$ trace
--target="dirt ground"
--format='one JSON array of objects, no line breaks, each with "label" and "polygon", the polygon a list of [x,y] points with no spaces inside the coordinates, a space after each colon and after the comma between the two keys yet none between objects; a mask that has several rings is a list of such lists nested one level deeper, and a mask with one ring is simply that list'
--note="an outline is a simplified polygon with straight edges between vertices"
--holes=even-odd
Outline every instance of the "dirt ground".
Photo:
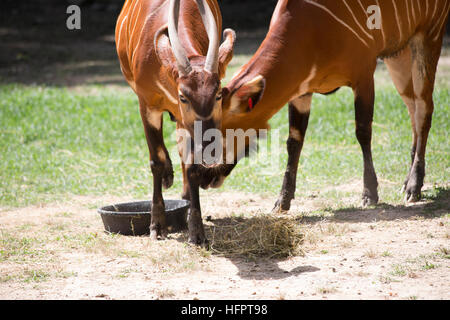
[{"label": "dirt ground", "polygon": [[[76,197],[64,203],[24,208],[0,212],[3,244],[8,246],[8,240],[17,237],[35,243],[20,253],[0,263],[0,299],[450,299],[450,248],[449,191],[443,191],[438,210],[426,210],[434,205],[432,201],[424,202],[409,206],[392,207],[388,206],[365,210],[337,210],[328,214],[310,214],[324,205],[314,197],[296,199],[288,216],[298,219],[304,225],[305,239],[303,246],[304,255],[280,260],[249,260],[244,258],[219,256],[185,244],[186,234],[171,234],[169,241],[152,242],[146,237],[111,236],[103,232],[103,224],[95,208],[101,205],[131,200],[124,198],[96,198]],[[205,193],[202,198],[204,216],[211,215],[213,220],[240,213],[250,216],[270,212],[274,201],[273,197],[235,193]],[[358,200],[359,183],[341,187],[355,190],[355,198],[342,200],[351,204]]]},{"label": "dirt ground", "polygon": [[[104,205],[137,200],[124,197],[93,198],[73,196],[62,202],[9,210],[0,208],[0,299],[450,299],[450,197],[447,186],[436,199],[409,206],[380,205],[374,209],[325,210],[331,206],[319,195],[298,195],[288,216],[301,222],[305,231],[304,255],[280,260],[254,260],[218,255],[186,245],[186,233],[172,234],[167,241],[151,242],[148,237],[128,237],[106,234],[96,208]],[[0,19],[0,83],[17,83],[73,87],[92,84],[125,86],[117,61],[113,39],[114,24],[119,7],[103,8],[83,8],[82,30],[76,34],[65,29],[65,3],[57,0],[27,2],[7,0],[1,2]],[[273,196],[210,192],[202,192],[202,208],[205,217],[210,215],[213,220],[234,215],[269,214],[275,200]],[[224,26],[236,28],[240,45],[236,54],[251,54],[256,48],[267,26],[260,27],[257,20],[249,21],[247,11],[241,9],[242,1],[229,8],[239,9],[223,16],[236,18],[225,22]],[[351,207],[359,204],[360,182],[337,187],[353,192],[353,197],[341,200]],[[247,21],[248,31],[235,21]],[[271,7],[266,6],[270,16]]]}]

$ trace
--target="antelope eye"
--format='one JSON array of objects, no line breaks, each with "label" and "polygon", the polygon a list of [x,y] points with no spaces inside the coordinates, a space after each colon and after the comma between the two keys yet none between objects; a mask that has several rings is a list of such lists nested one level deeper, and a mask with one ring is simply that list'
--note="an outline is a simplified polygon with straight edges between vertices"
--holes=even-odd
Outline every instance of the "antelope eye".
[{"label": "antelope eye", "polygon": [[220,92],[216,97],[216,101],[218,101],[222,99],[222,92]]},{"label": "antelope eye", "polygon": [[179,95],[179,100],[180,98],[181,103],[185,104],[189,102],[187,100],[183,95]]}]

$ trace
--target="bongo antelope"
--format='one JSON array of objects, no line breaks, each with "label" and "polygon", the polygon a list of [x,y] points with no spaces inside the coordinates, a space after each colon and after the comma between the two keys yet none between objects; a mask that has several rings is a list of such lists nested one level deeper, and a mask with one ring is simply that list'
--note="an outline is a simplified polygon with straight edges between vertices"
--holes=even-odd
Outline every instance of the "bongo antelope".
[{"label": "bongo antelope", "polygon": [[[211,128],[221,129],[222,107],[222,97],[221,80],[225,74],[225,70],[232,57],[235,34],[230,28],[224,31],[225,41],[220,45],[220,31],[222,27],[222,19],[217,0],[126,0],[117,21],[115,38],[117,51],[122,72],[127,81],[139,98],[139,105],[150,156],[150,165],[153,176],[153,197],[152,201],[150,235],[152,239],[164,238],[167,233],[162,187],[169,188],[173,182],[173,173],[172,164],[163,140],[162,128],[163,126],[162,115],[166,110],[176,122],[178,128],[183,128],[194,136],[194,121],[201,121],[204,130]],[[199,186],[205,187],[212,183],[213,177],[208,180],[202,172],[208,169],[199,164],[186,165],[182,163],[185,189],[184,197],[191,201],[188,223],[190,242],[203,245],[206,241],[201,216],[199,197]]]},{"label": "bongo antelope", "polygon": [[[409,111],[412,127],[411,167],[404,183],[405,200],[411,203],[420,199],[425,173],[425,151],[433,113],[433,92],[437,65],[440,55],[444,32],[450,5],[450,0],[280,0],[275,9],[267,35],[259,48],[250,61],[242,67],[223,90],[223,128],[262,129],[267,128],[267,121],[289,102],[289,119],[290,133],[287,141],[288,161],[281,192],[273,210],[278,211],[289,210],[291,201],[294,197],[298,164],[308,123],[313,93],[327,94],[343,86],[351,87],[354,93],[354,100],[356,123],[356,136],[362,149],[364,164],[364,184],[362,197],[363,205],[377,204],[378,200],[378,183],[372,159],[371,143],[374,102],[374,73],[378,58],[383,59],[394,83]],[[369,27],[373,12],[379,15],[380,28]]]}]

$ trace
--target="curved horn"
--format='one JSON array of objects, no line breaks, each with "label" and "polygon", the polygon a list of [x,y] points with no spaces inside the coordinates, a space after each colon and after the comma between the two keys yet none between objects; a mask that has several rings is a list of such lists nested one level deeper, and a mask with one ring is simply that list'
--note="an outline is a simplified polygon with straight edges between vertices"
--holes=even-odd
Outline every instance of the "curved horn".
[{"label": "curved horn", "polygon": [[180,6],[180,0],[170,0],[169,6],[168,21],[168,29],[169,37],[174,55],[177,61],[178,67],[178,71],[183,75],[189,74],[192,69],[189,61],[179,39],[178,34],[178,25]]},{"label": "curved horn", "polygon": [[211,9],[206,0],[196,0],[206,31],[208,35],[209,41],[209,46],[204,69],[209,72],[214,73],[218,73],[220,36],[217,30],[217,26],[216,21]]}]

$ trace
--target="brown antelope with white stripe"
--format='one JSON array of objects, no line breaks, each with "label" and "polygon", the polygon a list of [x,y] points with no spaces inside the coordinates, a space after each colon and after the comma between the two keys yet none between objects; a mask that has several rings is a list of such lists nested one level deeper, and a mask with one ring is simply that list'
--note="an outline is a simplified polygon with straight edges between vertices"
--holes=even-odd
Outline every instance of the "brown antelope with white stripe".
[{"label": "brown antelope with white stripe", "polygon": [[[356,136],[362,148],[364,167],[363,205],[375,204],[378,200],[378,183],[372,159],[371,144],[374,101],[374,73],[378,58],[384,59],[396,87],[409,111],[413,131],[412,164],[404,185],[407,202],[420,200],[425,172],[425,150],[433,112],[433,93],[436,69],[440,55],[445,26],[448,16],[450,0],[280,0],[275,9],[267,36],[251,60],[242,67],[223,91],[223,128],[262,129],[267,127],[267,121],[288,102],[290,133],[287,141],[288,163],[280,196],[275,205],[274,211],[288,211],[295,192],[298,163],[307,127],[313,93],[330,93],[343,86],[352,87],[355,98]],[[374,24],[379,17],[379,28],[368,28]]]},{"label": "brown antelope with white stripe", "polygon": [[[228,63],[232,57],[235,34],[230,28],[224,31],[225,42],[220,46],[220,31],[222,27],[222,19],[217,0],[126,0],[116,24],[116,46],[122,71],[127,81],[139,98],[140,110],[150,155],[150,164],[153,177],[153,197],[152,201],[150,235],[152,239],[164,238],[167,233],[162,187],[169,188],[173,182],[173,173],[172,164],[163,140],[162,127],[162,114],[166,110],[177,123],[177,128],[184,128],[194,137],[194,121],[201,121],[203,131],[212,128],[221,129],[222,107],[222,91],[220,83]],[[202,172],[209,170],[201,165],[186,165],[182,163],[185,188],[183,196],[192,202],[188,221],[190,242],[203,245],[206,241],[201,216],[199,197],[199,186],[205,187],[214,182],[212,177],[208,180]]]}]

